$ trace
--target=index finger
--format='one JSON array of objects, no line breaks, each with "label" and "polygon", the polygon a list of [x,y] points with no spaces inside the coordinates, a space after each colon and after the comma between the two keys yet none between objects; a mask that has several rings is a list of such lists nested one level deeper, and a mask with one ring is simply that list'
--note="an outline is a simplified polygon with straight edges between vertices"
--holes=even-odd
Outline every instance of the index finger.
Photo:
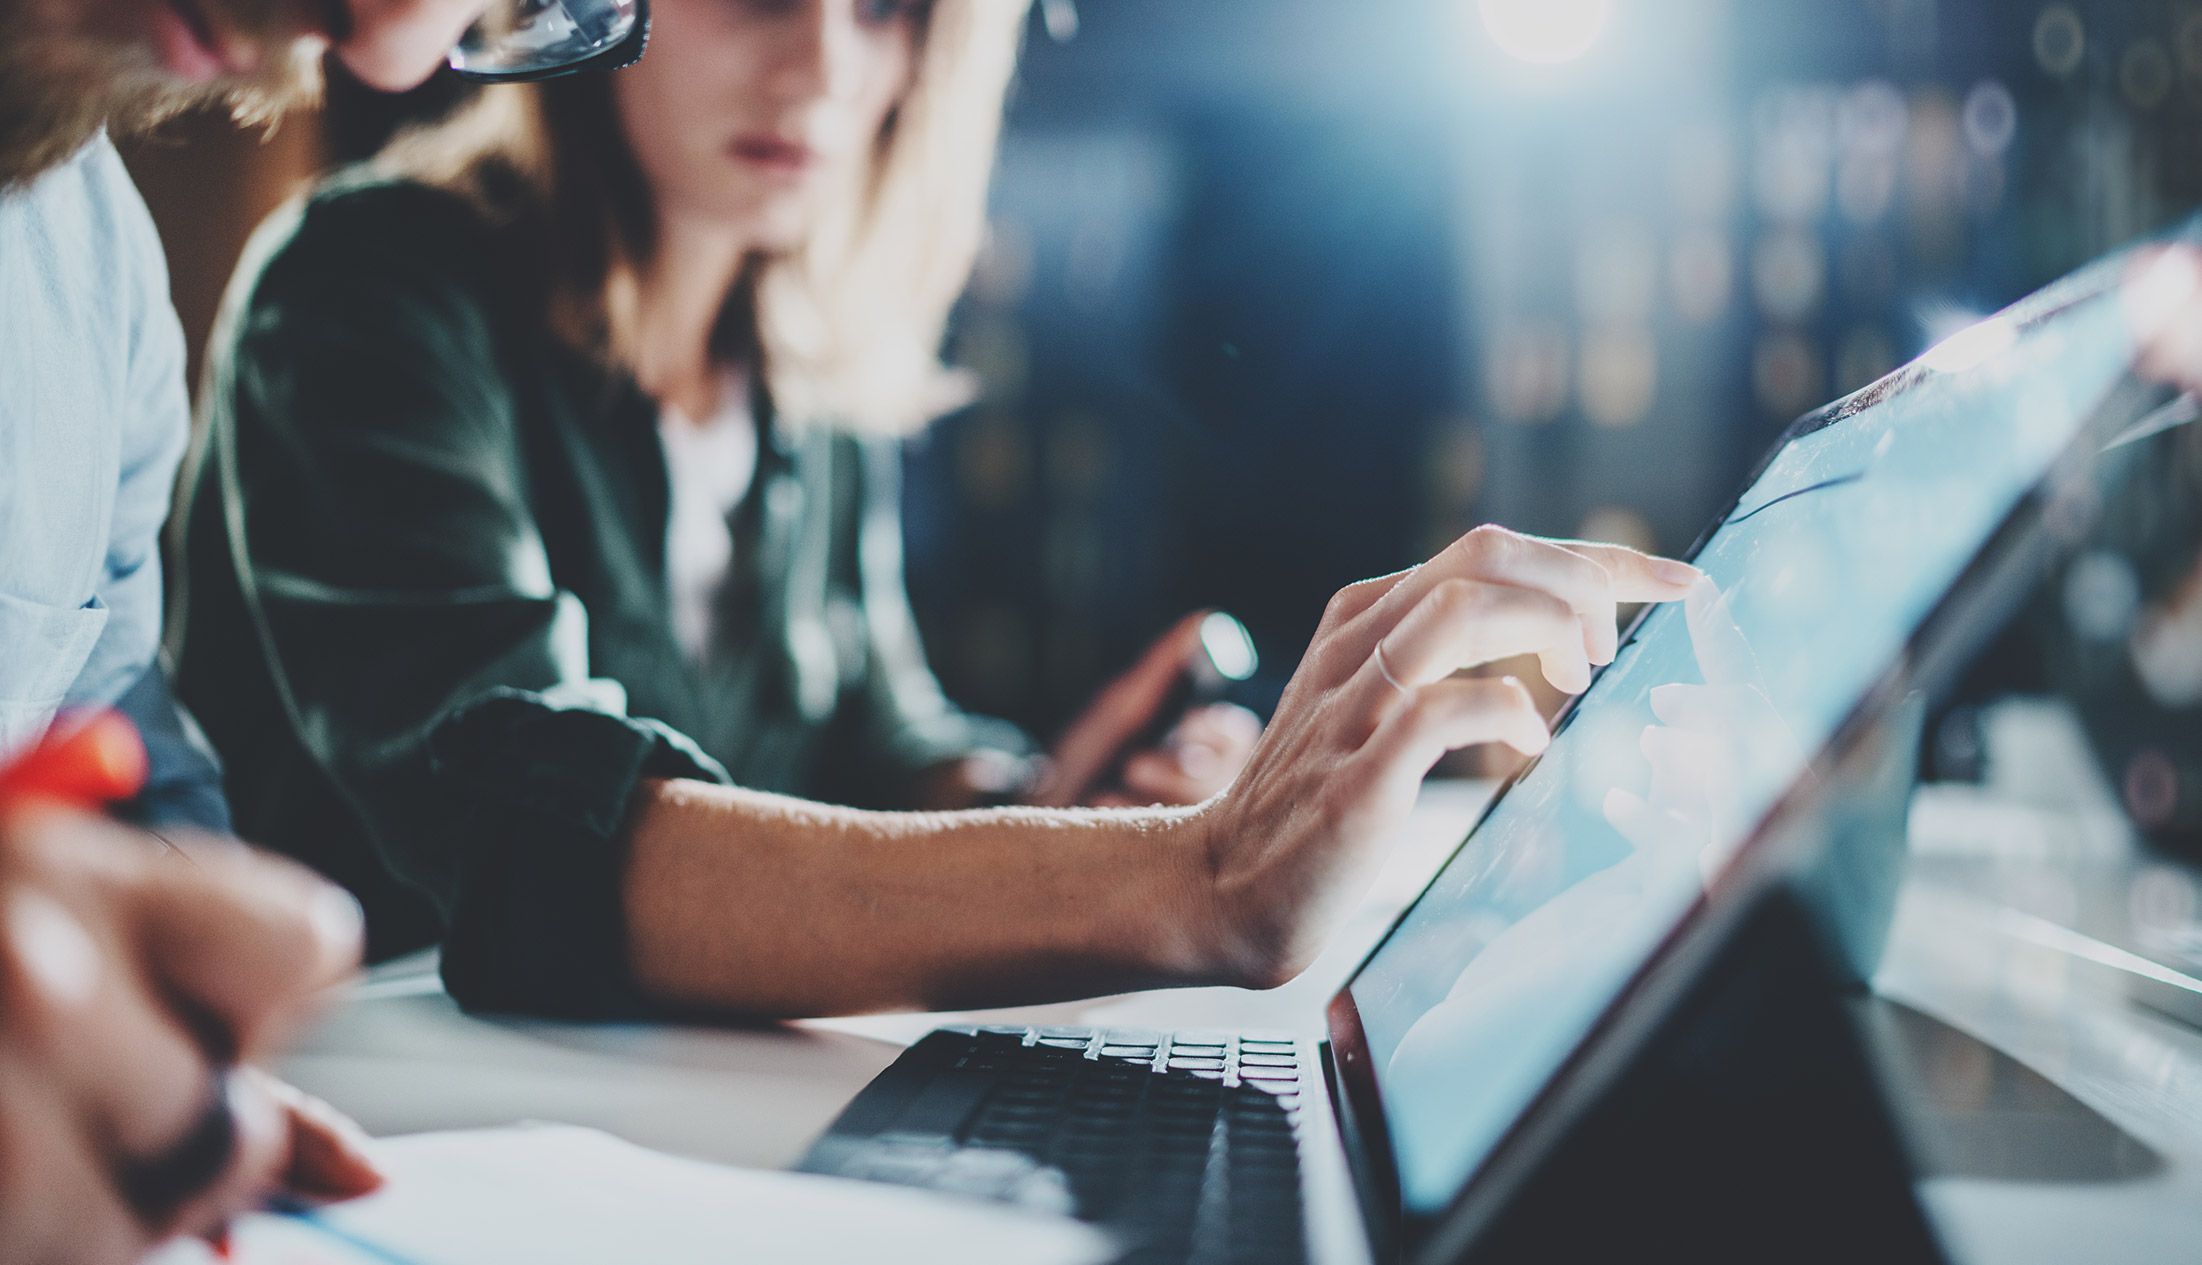
[{"label": "index finger", "polygon": [[1664,601],[1682,598],[1701,574],[1688,564],[1653,558],[1622,547],[1533,537],[1489,525],[1471,531],[1429,562],[1411,572],[1377,604],[1396,612],[1416,605],[1429,590],[1447,579],[1462,578],[1501,583],[1550,594],[1579,614],[1594,614],[1609,618],[1616,601]]},{"label": "index finger", "polygon": [[1600,566],[1608,575],[1614,600],[1621,602],[1661,602],[1681,599],[1704,574],[1689,563],[1651,555],[1623,546],[1594,542],[1565,540],[1548,542],[1581,555]]},{"label": "index finger", "polygon": [[261,1054],[305,1017],[319,996],[346,978],[358,964],[364,923],[357,903],[349,894],[300,867],[239,848],[200,850],[197,868],[172,867],[148,876],[136,896],[148,955],[171,989],[223,1025],[238,1048],[208,1052],[222,1061]]}]

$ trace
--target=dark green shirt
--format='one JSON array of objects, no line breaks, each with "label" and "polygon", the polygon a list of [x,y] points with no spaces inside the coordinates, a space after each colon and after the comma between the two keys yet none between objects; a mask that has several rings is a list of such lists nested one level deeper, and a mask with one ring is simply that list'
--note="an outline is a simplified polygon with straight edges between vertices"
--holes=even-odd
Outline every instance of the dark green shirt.
[{"label": "dark green shirt", "polygon": [[1026,750],[1015,729],[956,711],[926,668],[903,587],[895,448],[819,427],[789,428],[760,393],[758,473],[734,518],[735,552],[708,661],[691,662],[675,637],[665,575],[669,487],[654,403],[632,382],[555,339],[544,317],[546,298],[521,230],[495,227],[467,202],[424,185],[341,179],[260,230],[233,285],[208,356],[209,426],[188,509],[177,686],[223,755],[239,834],[312,863],[362,898],[377,959],[443,941],[446,984],[468,1006],[583,1015],[636,1011],[619,896],[626,800],[639,776],[724,777],[740,785],[868,806],[904,804],[919,770],[983,747]]}]

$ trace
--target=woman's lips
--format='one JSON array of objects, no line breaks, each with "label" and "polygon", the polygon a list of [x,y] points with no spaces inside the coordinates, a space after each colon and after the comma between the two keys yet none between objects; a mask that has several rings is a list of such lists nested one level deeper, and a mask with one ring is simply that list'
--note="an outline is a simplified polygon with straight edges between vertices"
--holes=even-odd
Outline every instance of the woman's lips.
[{"label": "woman's lips", "polygon": [[735,139],[728,147],[734,156],[769,173],[791,176],[807,173],[819,161],[816,152],[804,144],[761,135],[746,135]]}]

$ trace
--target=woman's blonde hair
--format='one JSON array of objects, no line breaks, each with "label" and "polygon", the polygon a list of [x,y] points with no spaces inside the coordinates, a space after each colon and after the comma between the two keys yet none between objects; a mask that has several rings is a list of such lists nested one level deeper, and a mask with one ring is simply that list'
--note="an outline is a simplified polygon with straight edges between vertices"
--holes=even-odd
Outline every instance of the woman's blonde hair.
[{"label": "woman's blonde hair", "polygon": [[[795,425],[818,422],[861,432],[905,434],[972,397],[968,376],[944,366],[938,356],[949,311],[966,285],[985,233],[986,203],[1006,92],[1012,76],[1029,0],[933,0],[921,20],[920,53],[911,89],[883,125],[873,160],[796,249],[752,262],[730,295],[715,338],[728,352],[754,350],[781,419]],[[584,75],[546,83],[490,87],[447,121],[400,137],[376,159],[382,170],[457,191],[497,222],[523,232],[543,261],[552,327],[567,342],[620,368],[631,368],[636,277],[654,247],[654,217],[648,185],[624,142],[606,75]]]}]

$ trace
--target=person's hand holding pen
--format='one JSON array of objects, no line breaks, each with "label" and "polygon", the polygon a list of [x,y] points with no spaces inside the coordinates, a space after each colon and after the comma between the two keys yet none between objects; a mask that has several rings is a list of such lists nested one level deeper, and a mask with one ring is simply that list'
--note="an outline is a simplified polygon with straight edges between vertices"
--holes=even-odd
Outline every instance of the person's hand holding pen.
[{"label": "person's hand holding pen", "polygon": [[53,738],[0,772],[0,1262],[126,1262],[179,1233],[218,1236],[228,1220],[274,1192],[331,1199],[364,1193],[380,1184],[357,1129],[329,1108],[257,1070],[357,967],[361,920],[352,898],[299,867],[220,840],[190,841],[183,855],[86,809],[132,790],[144,758],[127,723],[109,715]]}]

